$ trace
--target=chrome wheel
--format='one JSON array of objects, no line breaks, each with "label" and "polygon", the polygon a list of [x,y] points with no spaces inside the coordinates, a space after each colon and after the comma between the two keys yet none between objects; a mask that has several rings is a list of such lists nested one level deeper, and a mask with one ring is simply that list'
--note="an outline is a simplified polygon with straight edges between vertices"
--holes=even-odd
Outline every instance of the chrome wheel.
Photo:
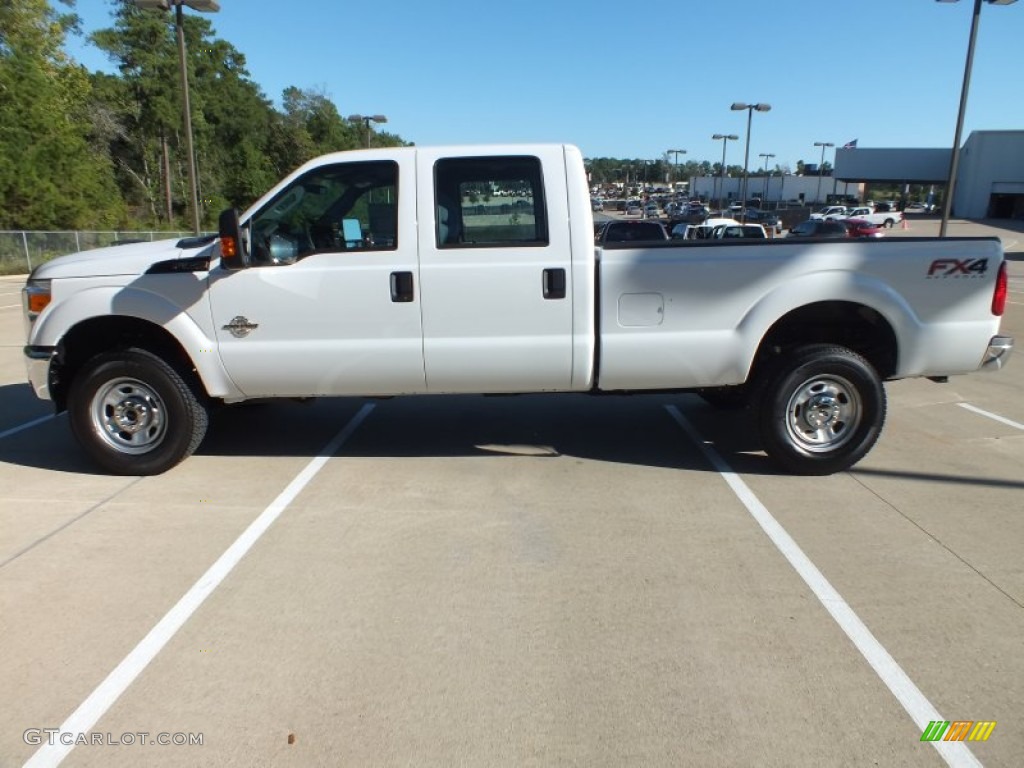
[{"label": "chrome wheel", "polygon": [[878,439],[885,418],[886,400],[881,377],[867,360],[852,350],[836,345],[818,343],[796,347],[766,364],[757,374],[758,399],[756,411],[763,448],[784,469],[803,475],[826,475],[848,469],[866,454]]},{"label": "chrome wheel", "polygon": [[122,377],[108,381],[95,392],[90,406],[90,418],[95,432],[107,445],[123,454],[141,454],[150,451],[164,440],[167,433],[167,414],[164,402],[154,389],[138,379]]},{"label": "chrome wheel", "polygon": [[787,402],[786,429],[793,442],[808,452],[817,453],[832,451],[842,446],[853,438],[862,417],[863,408],[857,389],[845,378],[834,375],[823,375],[809,378],[797,387]]}]

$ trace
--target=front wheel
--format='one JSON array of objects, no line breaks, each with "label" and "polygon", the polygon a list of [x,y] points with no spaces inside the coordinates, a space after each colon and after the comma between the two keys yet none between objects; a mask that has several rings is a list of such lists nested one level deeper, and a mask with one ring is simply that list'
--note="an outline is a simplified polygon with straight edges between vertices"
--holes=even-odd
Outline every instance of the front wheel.
[{"label": "front wheel", "polygon": [[103,469],[117,475],[154,475],[166,471],[193,453],[205,436],[208,420],[208,412],[176,369],[155,355],[140,348],[100,354],[86,363],[76,377],[69,391],[68,410],[72,430],[80,444]]},{"label": "front wheel", "polygon": [[847,469],[861,459],[872,447],[879,437],[885,419],[886,399],[882,381],[869,362],[851,350],[831,345],[818,344],[800,347],[770,366],[762,377],[758,413],[758,420],[763,446],[770,457],[789,471],[805,475],[827,475]]}]

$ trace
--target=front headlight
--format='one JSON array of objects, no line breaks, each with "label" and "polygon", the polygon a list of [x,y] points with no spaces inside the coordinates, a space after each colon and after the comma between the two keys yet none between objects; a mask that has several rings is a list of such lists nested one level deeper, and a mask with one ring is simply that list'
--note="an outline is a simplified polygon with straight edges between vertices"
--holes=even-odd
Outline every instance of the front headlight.
[{"label": "front headlight", "polygon": [[22,291],[25,316],[31,324],[51,301],[51,279],[29,279]]}]

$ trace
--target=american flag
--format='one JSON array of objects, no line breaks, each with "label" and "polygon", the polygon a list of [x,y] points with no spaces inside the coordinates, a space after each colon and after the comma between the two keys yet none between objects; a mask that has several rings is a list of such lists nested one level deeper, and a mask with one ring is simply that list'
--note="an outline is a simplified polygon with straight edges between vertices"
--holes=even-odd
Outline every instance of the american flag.
[{"label": "american flag", "polygon": [[844,149],[853,149],[857,148],[857,143],[858,139],[851,140],[853,141],[848,142],[841,147]]}]

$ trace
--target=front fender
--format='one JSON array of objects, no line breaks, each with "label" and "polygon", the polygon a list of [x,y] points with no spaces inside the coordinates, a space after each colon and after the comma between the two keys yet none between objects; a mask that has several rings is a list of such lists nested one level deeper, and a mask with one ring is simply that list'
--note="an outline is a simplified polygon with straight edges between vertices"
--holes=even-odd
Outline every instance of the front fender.
[{"label": "front fender", "polygon": [[72,329],[84,322],[98,318],[124,317],[145,321],[163,329],[174,338],[194,367],[207,393],[213,397],[232,398],[243,397],[224,367],[218,352],[209,305],[206,277],[190,273],[184,274],[142,275],[126,285],[109,285],[109,278],[102,282],[90,279],[54,281],[52,301],[34,323],[28,341],[29,345],[41,347],[57,347]]}]

